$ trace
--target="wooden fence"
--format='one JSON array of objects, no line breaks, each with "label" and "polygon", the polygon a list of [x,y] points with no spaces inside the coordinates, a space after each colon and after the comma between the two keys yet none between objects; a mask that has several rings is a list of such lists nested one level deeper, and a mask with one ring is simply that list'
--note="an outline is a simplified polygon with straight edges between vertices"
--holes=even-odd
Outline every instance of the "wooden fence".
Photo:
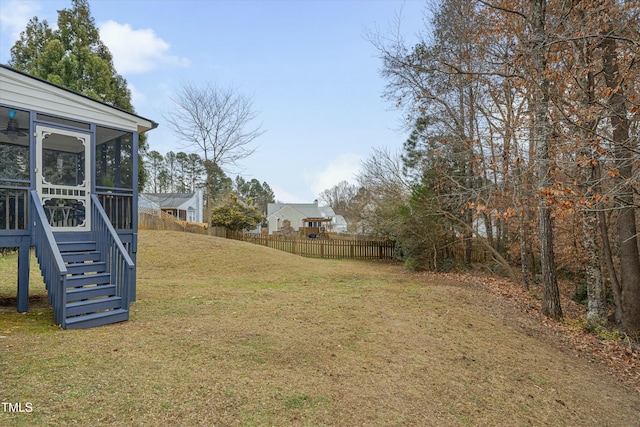
[{"label": "wooden fence", "polygon": [[[466,258],[466,249],[464,241],[459,241],[446,247],[438,250],[438,259],[453,259],[459,262],[463,262]],[[471,252],[471,263],[484,263],[493,258],[486,248],[479,244],[475,243],[473,244]]]},{"label": "wooden fence", "polygon": [[[188,223],[163,212],[140,208],[139,213],[139,229],[160,229],[181,231],[239,240],[306,257],[325,258],[378,259],[393,259],[398,250],[392,241],[370,240],[350,239],[346,240],[343,235],[340,239],[322,239],[288,238],[272,235],[243,232],[234,232],[221,227],[206,227],[206,224]],[[465,247],[464,242],[457,242],[446,247],[439,249],[436,258],[440,260],[452,259],[462,263],[465,259]],[[474,243],[472,250],[472,262],[485,262],[491,258],[486,249]]]},{"label": "wooden fence", "polygon": [[207,224],[189,222],[181,220],[165,212],[148,208],[138,208],[138,225],[139,229],[159,230],[171,230],[196,233],[199,234],[209,234]]},{"label": "wooden fence", "polygon": [[281,238],[265,234],[228,232],[225,237],[252,243],[280,250],[286,252],[306,257],[323,258],[379,259],[393,259],[395,247],[393,241],[359,240],[304,239]]}]

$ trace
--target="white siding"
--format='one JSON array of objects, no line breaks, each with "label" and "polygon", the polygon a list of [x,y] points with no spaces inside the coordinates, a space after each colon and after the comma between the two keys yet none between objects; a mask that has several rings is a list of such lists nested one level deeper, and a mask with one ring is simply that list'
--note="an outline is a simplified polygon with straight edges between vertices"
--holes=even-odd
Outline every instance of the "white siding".
[{"label": "white siding", "polygon": [[268,222],[268,229],[270,234],[281,229],[283,225],[285,220],[289,220],[293,229],[298,230],[302,225],[302,221],[305,217],[299,212],[289,206],[285,206],[280,209],[272,214],[267,218]]},{"label": "white siding", "polygon": [[25,109],[58,116],[63,111],[65,117],[69,117],[75,120],[126,130],[142,132],[153,128],[153,123],[148,120],[114,108],[104,104],[76,94],[55,86],[4,68],[0,68],[0,103],[18,108]]}]

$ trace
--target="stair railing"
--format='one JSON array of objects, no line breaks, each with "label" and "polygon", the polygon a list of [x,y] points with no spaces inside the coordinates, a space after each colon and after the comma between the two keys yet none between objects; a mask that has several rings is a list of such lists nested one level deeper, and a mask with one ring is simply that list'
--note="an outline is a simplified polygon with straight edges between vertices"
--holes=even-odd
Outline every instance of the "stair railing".
[{"label": "stair railing", "polygon": [[57,244],[37,191],[31,189],[31,219],[33,227],[32,238],[32,246],[34,246],[37,259],[38,260],[48,294],[50,302],[54,312],[55,322],[64,328],[66,316],[66,284],[67,270]]},{"label": "stair railing", "polygon": [[116,286],[116,295],[122,298],[122,308],[128,309],[130,300],[130,287],[133,286],[134,274],[134,264],[126,249],[122,243],[100,202],[96,195],[92,193],[91,198],[91,203],[94,238],[97,244],[97,250],[103,254],[107,270],[111,275],[111,283]]}]

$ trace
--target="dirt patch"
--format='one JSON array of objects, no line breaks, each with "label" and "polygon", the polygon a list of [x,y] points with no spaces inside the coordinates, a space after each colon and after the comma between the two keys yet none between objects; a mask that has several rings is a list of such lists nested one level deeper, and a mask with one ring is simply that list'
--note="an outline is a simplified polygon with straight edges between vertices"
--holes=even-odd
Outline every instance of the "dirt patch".
[{"label": "dirt patch", "polygon": [[[49,303],[48,298],[44,295],[30,295],[28,299],[29,307],[38,307],[42,308],[47,307]],[[15,310],[17,306],[17,297],[12,297],[0,296],[0,309],[10,308]]]}]

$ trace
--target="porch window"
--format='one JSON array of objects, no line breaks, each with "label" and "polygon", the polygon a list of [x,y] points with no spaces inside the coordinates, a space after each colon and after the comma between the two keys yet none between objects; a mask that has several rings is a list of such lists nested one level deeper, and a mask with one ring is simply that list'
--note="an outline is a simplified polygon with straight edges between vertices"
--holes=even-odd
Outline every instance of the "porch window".
[{"label": "porch window", "polygon": [[122,131],[98,126],[96,130],[96,185],[99,187],[133,189],[133,136],[131,132]]},{"label": "porch window", "polygon": [[29,128],[30,119],[28,111],[5,107],[0,107],[0,230],[19,230],[27,228],[27,213],[28,189],[30,185]]},{"label": "porch window", "polygon": [[133,185],[134,158],[133,143],[133,133],[120,130],[97,126],[96,131],[95,176],[97,193],[107,215],[116,229],[131,229],[133,225],[133,196],[134,192]]},{"label": "porch window", "polygon": [[30,168],[29,159],[29,112],[5,107],[0,107],[0,179],[4,180],[15,180],[28,181]]}]

